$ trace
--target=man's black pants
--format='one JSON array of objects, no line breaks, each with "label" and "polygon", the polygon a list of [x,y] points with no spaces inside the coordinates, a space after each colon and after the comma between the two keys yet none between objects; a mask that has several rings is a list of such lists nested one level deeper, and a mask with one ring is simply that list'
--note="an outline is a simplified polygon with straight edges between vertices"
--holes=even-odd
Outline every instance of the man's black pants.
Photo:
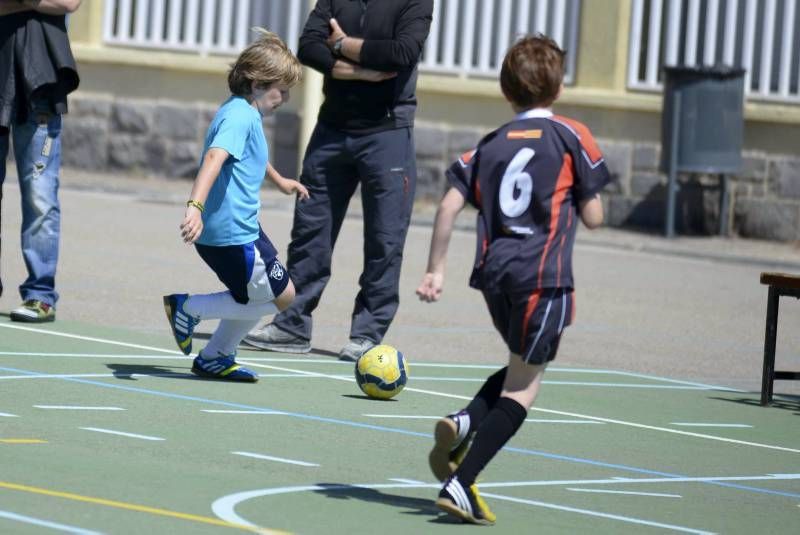
[{"label": "man's black pants", "polygon": [[358,135],[345,133],[318,123],[307,148],[300,181],[309,189],[310,198],[295,205],[294,220],[288,254],[287,268],[296,288],[296,298],[290,307],[276,316],[273,321],[281,329],[310,340],[312,332],[312,314],[330,278],[332,253],[351,197],[360,182],[364,223],[364,264],[352,316],[350,338],[366,338],[375,343],[381,342],[396,312],[399,302],[399,282],[403,249],[412,210],[416,179],[415,151],[411,127]]}]

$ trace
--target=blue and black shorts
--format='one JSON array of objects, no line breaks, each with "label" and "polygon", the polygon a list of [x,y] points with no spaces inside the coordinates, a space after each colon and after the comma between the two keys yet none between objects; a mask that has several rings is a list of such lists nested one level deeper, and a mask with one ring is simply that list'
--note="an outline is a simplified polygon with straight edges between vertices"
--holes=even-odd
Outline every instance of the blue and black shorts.
[{"label": "blue and black shorts", "polygon": [[277,258],[277,251],[267,236],[259,228],[259,237],[256,241],[242,245],[216,246],[196,244],[197,251],[210,268],[215,272],[219,279],[231,293],[236,302],[242,304],[252,303],[257,304],[271,302],[284,291],[289,282],[288,272]]},{"label": "blue and black shorts", "polygon": [[543,288],[532,292],[511,294],[504,292],[484,290],[483,294],[494,324],[512,353],[520,355],[525,363],[536,365],[543,364],[555,358],[563,329],[572,322],[574,314],[574,296],[572,288]]}]

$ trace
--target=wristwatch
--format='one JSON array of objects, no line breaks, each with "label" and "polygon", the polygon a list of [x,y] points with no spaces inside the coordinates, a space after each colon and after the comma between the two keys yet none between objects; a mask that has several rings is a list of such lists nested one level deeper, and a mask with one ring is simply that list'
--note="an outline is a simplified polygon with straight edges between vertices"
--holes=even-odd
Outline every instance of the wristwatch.
[{"label": "wristwatch", "polygon": [[334,43],[332,49],[333,54],[336,56],[342,56],[342,49],[344,37],[339,37]]}]

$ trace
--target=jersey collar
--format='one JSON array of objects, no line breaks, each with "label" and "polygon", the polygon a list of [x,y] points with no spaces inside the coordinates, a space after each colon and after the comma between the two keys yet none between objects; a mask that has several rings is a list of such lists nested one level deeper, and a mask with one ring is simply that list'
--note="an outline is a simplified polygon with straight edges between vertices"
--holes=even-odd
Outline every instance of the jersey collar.
[{"label": "jersey collar", "polygon": [[522,120],[532,118],[548,118],[553,116],[552,111],[548,108],[536,108],[527,110],[516,115],[515,120]]}]

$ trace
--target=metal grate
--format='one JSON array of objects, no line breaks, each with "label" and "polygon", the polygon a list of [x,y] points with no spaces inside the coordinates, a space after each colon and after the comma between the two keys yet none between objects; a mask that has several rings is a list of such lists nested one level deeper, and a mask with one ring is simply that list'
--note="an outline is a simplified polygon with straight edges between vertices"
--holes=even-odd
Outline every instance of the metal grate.
[{"label": "metal grate", "polygon": [[746,68],[745,89],[749,98],[794,103],[800,103],[799,79],[800,71],[800,13],[794,0],[633,0],[628,70],[628,86],[633,89],[661,90],[663,65],[706,66],[722,64]]},{"label": "metal grate", "polygon": [[[249,29],[254,26],[262,26],[278,33],[294,51],[309,11],[309,2],[305,0],[109,0],[105,2],[104,23],[104,40],[107,44],[208,54],[236,55],[253,37]],[[497,77],[504,52],[515,38],[523,34],[539,32],[547,34],[569,51],[566,78],[568,84],[574,79],[580,0],[483,0],[435,0],[433,23],[420,66],[422,70],[429,72],[481,77]]]}]

